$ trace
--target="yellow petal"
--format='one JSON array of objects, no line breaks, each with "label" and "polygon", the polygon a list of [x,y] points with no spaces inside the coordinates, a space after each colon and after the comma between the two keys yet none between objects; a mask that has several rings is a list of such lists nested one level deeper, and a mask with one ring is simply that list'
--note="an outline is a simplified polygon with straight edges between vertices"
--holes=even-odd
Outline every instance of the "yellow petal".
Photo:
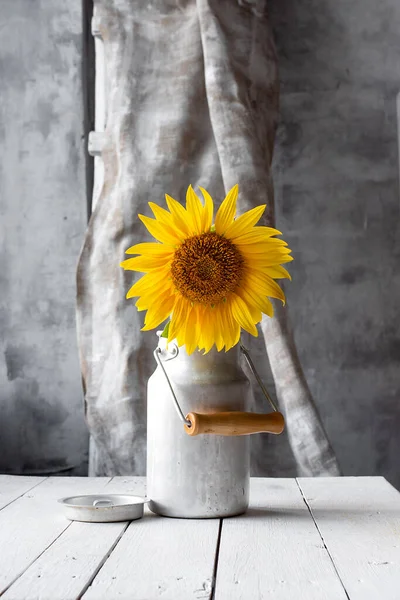
[{"label": "yellow petal", "polygon": [[177,295],[175,299],[175,303],[173,309],[168,335],[168,343],[184,333],[186,324],[187,316],[189,311],[191,307],[190,303],[181,295]]},{"label": "yellow petal", "polygon": [[279,266],[270,267],[266,268],[265,272],[272,278],[278,279],[282,278],[286,278],[290,280],[292,279],[290,274],[284,267],[277,265]]},{"label": "yellow petal", "polygon": [[256,327],[252,319],[251,314],[246,304],[239,296],[234,293],[232,293],[230,297],[230,302],[233,316],[240,326],[251,334],[256,337],[258,336],[258,332]]},{"label": "yellow petal", "polygon": [[172,214],[165,209],[156,204],[152,202],[148,202],[149,205],[157,221],[168,227],[171,230],[176,233],[177,237],[182,241],[185,237],[185,234],[177,224]]},{"label": "yellow petal", "polygon": [[139,218],[143,223],[149,232],[154,238],[163,243],[167,244],[171,246],[176,247],[180,244],[180,240],[176,233],[170,228],[166,225],[143,215],[139,214]]},{"label": "yellow petal", "polygon": [[169,268],[163,267],[162,268],[153,270],[140,278],[130,289],[126,297],[130,298],[150,292],[161,289],[163,291],[172,286],[172,282],[169,276]]},{"label": "yellow petal", "polygon": [[248,289],[250,288],[260,295],[280,299],[284,305],[285,303],[285,296],[283,291],[280,287],[274,280],[264,273],[260,271],[253,269],[249,269],[246,275],[246,279],[248,283]]},{"label": "yellow petal", "polygon": [[186,322],[185,335],[185,350],[190,356],[196,348],[198,344],[199,330],[199,325],[197,315],[197,307],[193,306],[189,312],[188,317]]},{"label": "yellow petal", "polygon": [[151,306],[152,304],[151,300],[149,303],[148,298],[144,297],[140,297],[135,303],[135,307],[136,307],[138,311],[148,310]]},{"label": "yellow petal", "polygon": [[272,302],[267,298],[263,298],[261,303],[260,304],[260,308],[263,313],[272,318],[274,315],[274,308]]},{"label": "yellow petal", "polygon": [[246,212],[240,216],[226,229],[225,233],[225,237],[232,240],[235,238],[245,234],[259,221],[266,208],[266,205],[262,205],[254,208]]},{"label": "yellow petal", "polygon": [[130,270],[134,271],[145,272],[151,271],[153,269],[157,269],[169,263],[171,259],[169,255],[162,256],[137,256],[137,257],[128,259],[120,263],[120,266],[126,270]]},{"label": "yellow petal", "polygon": [[253,267],[260,269],[267,267],[279,265],[293,260],[293,256],[290,256],[291,250],[288,248],[280,247],[262,254],[250,254],[244,251],[242,253],[243,256],[245,256],[248,266]]},{"label": "yellow petal", "polygon": [[[256,292],[254,290],[251,286],[243,284],[243,286],[236,290],[236,292],[243,300],[248,306],[254,306],[263,313],[271,317],[273,316],[274,312],[273,305],[267,297]],[[254,320],[257,321],[257,319]]]},{"label": "yellow petal", "polygon": [[249,291],[242,287],[236,290],[235,292],[243,301],[247,307],[251,317],[252,322],[257,323],[261,321],[262,317],[262,313],[261,309],[256,301],[254,301],[252,295],[247,292]]},{"label": "yellow petal", "polygon": [[236,203],[238,195],[238,185],[235,185],[228,193],[226,197],[219,208],[216,215],[215,223],[215,227],[216,233],[222,235],[233,221],[236,213]]},{"label": "yellow petal", "polygon": [[232,312],[231,304],[227,300],[226,307],[224,312],[226,323],[226,329],[228,333],[229,331],[228,341],[225,345],[225,351],[227,351],[238,343],[240,338],[240,326],[238,322],[234,318]]},{"label": "yellow petal", "polygon": [[221,314],[221,305],[226,303],[221,303],[213,309],[212,316],[214,320],[214,329],[215,343],[217,351],[221,351],[225,344],[225,333],[222,315]]},{"label": "yellow petal", "polygon": [[187,212],[183,206],[173,198],[166,194],[165,196],[168,207],[178,228],[187,235],[195,234],[190,227],[190,223]]},{"label": "yellow petal", "polygon": [[169,246],[166,246],[160,243],[152,242],[144,242],[132,246],[126,250],[125,254],[133,254],[156,255],[166,255],[168,254],[172,256],[175,250]]},{"label": "yellow petal", "polygon": [[193,230],[195,234],[199,234],[203,232],[202,227],[202,214],[203,208],[200,200],[194,191],[191,185],[187,188],[186,201],[186,209],[190,219],[191,224],[193,225]]},{"label": "yellow petal", "polygon": [[251,316],[253,323],[257,323],[261,322],[262,318],[262,312],[259,307],[253,304],[254,303],[249,303],[245,302]]},{"label": "yellow petal", "polygon": [[223,347],[225,347],[225,351],[227,351],[234,346],[237,342],[239,338],[240,334],[240,327],[233,317],[230,303],[227,301],[221,303],[216,307],[218,311],[218,322],[221,329],[223,340]]},{"label": "yellow petal", "polygon": [[250,255],[259,254],[265,254],[271,252],[280,251],[286,249],[286,253],[290,253],[291,251],[287,246],[287,242],[280,239],[274,238],[269,238],[268,240],[256,243],[247,243],[249,242],[242,243],[236,238],[233,242],[238,249],[244,254],[246,253]]},{"label": "yellow petal", "polygon": [[155,304],[155,299],[157,299],[157,303],[161,302],[161,298],[166,294],[170,296],[175,297],[175,290],[170,281],[164,281],[157,284],[155,284],[151,289],[140,295],[140,296],[135,305],[139,310],[144,310]]},{"label": "yellow petal", "polygon": [[199,315],[199,321],[201,325],[199,333],[199,348],[203,348],[205,354],[209,352],[213,346],[215,341],[214,336],[214,322],[212,316],[213,308],[206,306],[208,307],[199,307],[198,311]]},{"label": "yellow petal", "polygon": [[148,309],[146,314],[144,328],[143,326],[142,331],[147,331],[153,329],[168,318],[173,308],[175,300],[173,296],[167,293],[160,298],[160,302],[154,302]]},{"label": "yellow petal", "polygon": [[200,191],[201,191],[205,201],[203,209],[202,218],[202,232],[206,232],[210,231],[212,223],[213,217],[213,212],[214,208],[213,201],[209,193],[203,188],[199,187]]},{"label": "yellow petal", "polygon": [[273,236],[278,235],[282,235],[282,233],[276,229],[270,227],[260,226],[255,226],[251,231],[241,235],[235,238],[235,243],[258,243],[267,240]]}]

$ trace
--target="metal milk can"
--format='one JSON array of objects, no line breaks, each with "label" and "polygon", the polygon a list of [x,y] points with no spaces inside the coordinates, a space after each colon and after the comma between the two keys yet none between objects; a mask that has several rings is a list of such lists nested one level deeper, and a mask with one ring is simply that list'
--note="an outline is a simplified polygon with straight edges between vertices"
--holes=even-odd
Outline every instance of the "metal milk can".
[{"label": "metal milk can", "polygon": [[248,412],[251,402],[251,390],[250,383],[240,365],[240,353],[244,353],[253,371],[254,367],[246,350],[238,345],[226,352],[213,349],[205,355],[198,351],[189,356],[183,347],[178,348],[177,344],[160,337],[158,346],[154,353],[158,365],[148,382],[147,433],[147,495],[150,500],[149,507],[155,513],[171,517],[194,518],[212,518],[239,515],[247,510],[249,499],[250,450],[248,434],[264,431],[272,433],[280,433],[284,426],[283,416],[276,409],[257,374],[257,379],[276,412],[259,415]]}]

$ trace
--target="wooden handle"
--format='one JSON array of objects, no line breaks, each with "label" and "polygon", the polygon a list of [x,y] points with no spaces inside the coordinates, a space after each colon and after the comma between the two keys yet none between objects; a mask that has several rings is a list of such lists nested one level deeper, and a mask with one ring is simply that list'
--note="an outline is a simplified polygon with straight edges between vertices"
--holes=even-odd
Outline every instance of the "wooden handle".
[{"label": "wooden handle", "polygon": [[245,435],[263,432],[275,434],[281,434],[284,428],[284,418],[282,414],[278,412],[266,414],[259,414],[248,412],[219,412],[206,414],[194,413],[189,413],[186,418],[191,421],[191,426],[183,425],[187,434],[194,436],[201,434],[213,434],[227,436]]}]

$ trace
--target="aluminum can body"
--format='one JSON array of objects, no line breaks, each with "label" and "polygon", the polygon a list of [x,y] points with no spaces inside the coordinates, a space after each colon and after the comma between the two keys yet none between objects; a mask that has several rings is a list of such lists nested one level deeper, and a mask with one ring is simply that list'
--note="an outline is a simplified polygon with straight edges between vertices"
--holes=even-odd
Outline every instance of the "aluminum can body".
[{"label": "aluminum can body", "polygon": [[[185,518],[214,518],[232,516],[245,512],[248,506],[249,492],[250,448],[249,436],[223,436],[208,434],[190,436],[185,432],[183,423],[179,416],[163,370],[158,366],[148,381],[147,416],[147,493],[150,509],[160,515]],[[160,338],[159,347],[161,351],[159,355],[184,416],[191,412],[204,413],[226,411],[248,411],[251,403],[251,390],[250,383],[240,365],[240,351],[238,345],[226,353],[212,350],[206,355],[196,350],[190,357],[183,347],[174,346],[174,354],[170,351],[171,343],[167,346],[165,338]]]}]

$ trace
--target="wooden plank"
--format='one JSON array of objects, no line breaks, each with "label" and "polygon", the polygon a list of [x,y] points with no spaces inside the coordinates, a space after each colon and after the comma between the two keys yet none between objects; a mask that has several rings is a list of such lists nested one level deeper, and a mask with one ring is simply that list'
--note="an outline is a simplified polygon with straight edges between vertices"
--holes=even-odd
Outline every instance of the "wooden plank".
[{"label": "wooden plank", "polygon": [[88,153],[92,156],[100,156],[103,151],[105,143],[105,133],[93,131],[89,133],[88,146]]},{"label": "wooden plank", "polygon": [[299,484],[313,515],[323,539],[334,562],[350,600],[375,600],[380,597],[389,600],[398,600],[400,596],[400,494],[382,477],[355,477],[354,478],[316,479],[299,478]]},{"label": "wooden plank", "polygon": [[[30,599],[73,600],[81,596],[86,590],[112,549],[124,532],[129,523],[87,523],[73,522],[37,560],[33,563],[2,597],[6,600]],[[144,478],[133,477],[125,478],[115,478],[101,489],[107,493],[130,493],[144,496],[145,484]]]},{"label": "wooden plank", "polygon": [[[105,48],[104,42],[102,38],[102,31],[101,20],[97,14],[97,7],[94,7],[94,14],[92,22],[92,33],[95,38],[95,130],[94,134],[102,133],[103,137],[96,141],[93,154],[94,158],[94,182],[92,198],[92,211],[94,211],[102,191],[104,180],[104,162],[101,153],[103,150],[105,143],[104,133],[107,121],[107,76],[106,71]],[[92,153],[91,142],[89,138],[89,146],[88,150],[90,154]]]},{"label": "wooden plank", "polygon": [[146,509],[143,519],[131,523],[112,553],[83,597],[83,600],[109,600],[113,598],[129,598],[129,600],[138,600],[162,598],[162,600],[205,600],[211,598],[214,565],[219,531],[219,520],[189,520],[158,517]]},{"label": "wooden plank", "polygon": [[39,484],[46,480],[46,477],[32,477],[26,476],[4,475],[0,475],[0,510]]},{"label": "wooden plank", "polygon": [[94,479],[75,477],[51,477],[0,511],[0,594],[10,586],[69,526],[71,522],[64,517],[61,506],[56,501],[61,497],[78,494],[95,493],[101,491],[108,482],[110,478],[100,478]]},{"label": "wooden plank", "polygon": [[251,480],[250,508],[247,514],[236,518],[225,519],[223,523],[216,582],[215,600],[242,600],[270,598],[277,600],[344,600],[346,596],[336,572],[297,485],[294,479],[269,479],[259,478]]},{"label": "wooden plank", "polygon": [[106,66],[104,42],[102,36],[102,32],[101,19],[94,15],[92,19],[92,34],[95,38],[95,128],[96,132],[102,132],[106,129],[107,115],[107,89]]}]

